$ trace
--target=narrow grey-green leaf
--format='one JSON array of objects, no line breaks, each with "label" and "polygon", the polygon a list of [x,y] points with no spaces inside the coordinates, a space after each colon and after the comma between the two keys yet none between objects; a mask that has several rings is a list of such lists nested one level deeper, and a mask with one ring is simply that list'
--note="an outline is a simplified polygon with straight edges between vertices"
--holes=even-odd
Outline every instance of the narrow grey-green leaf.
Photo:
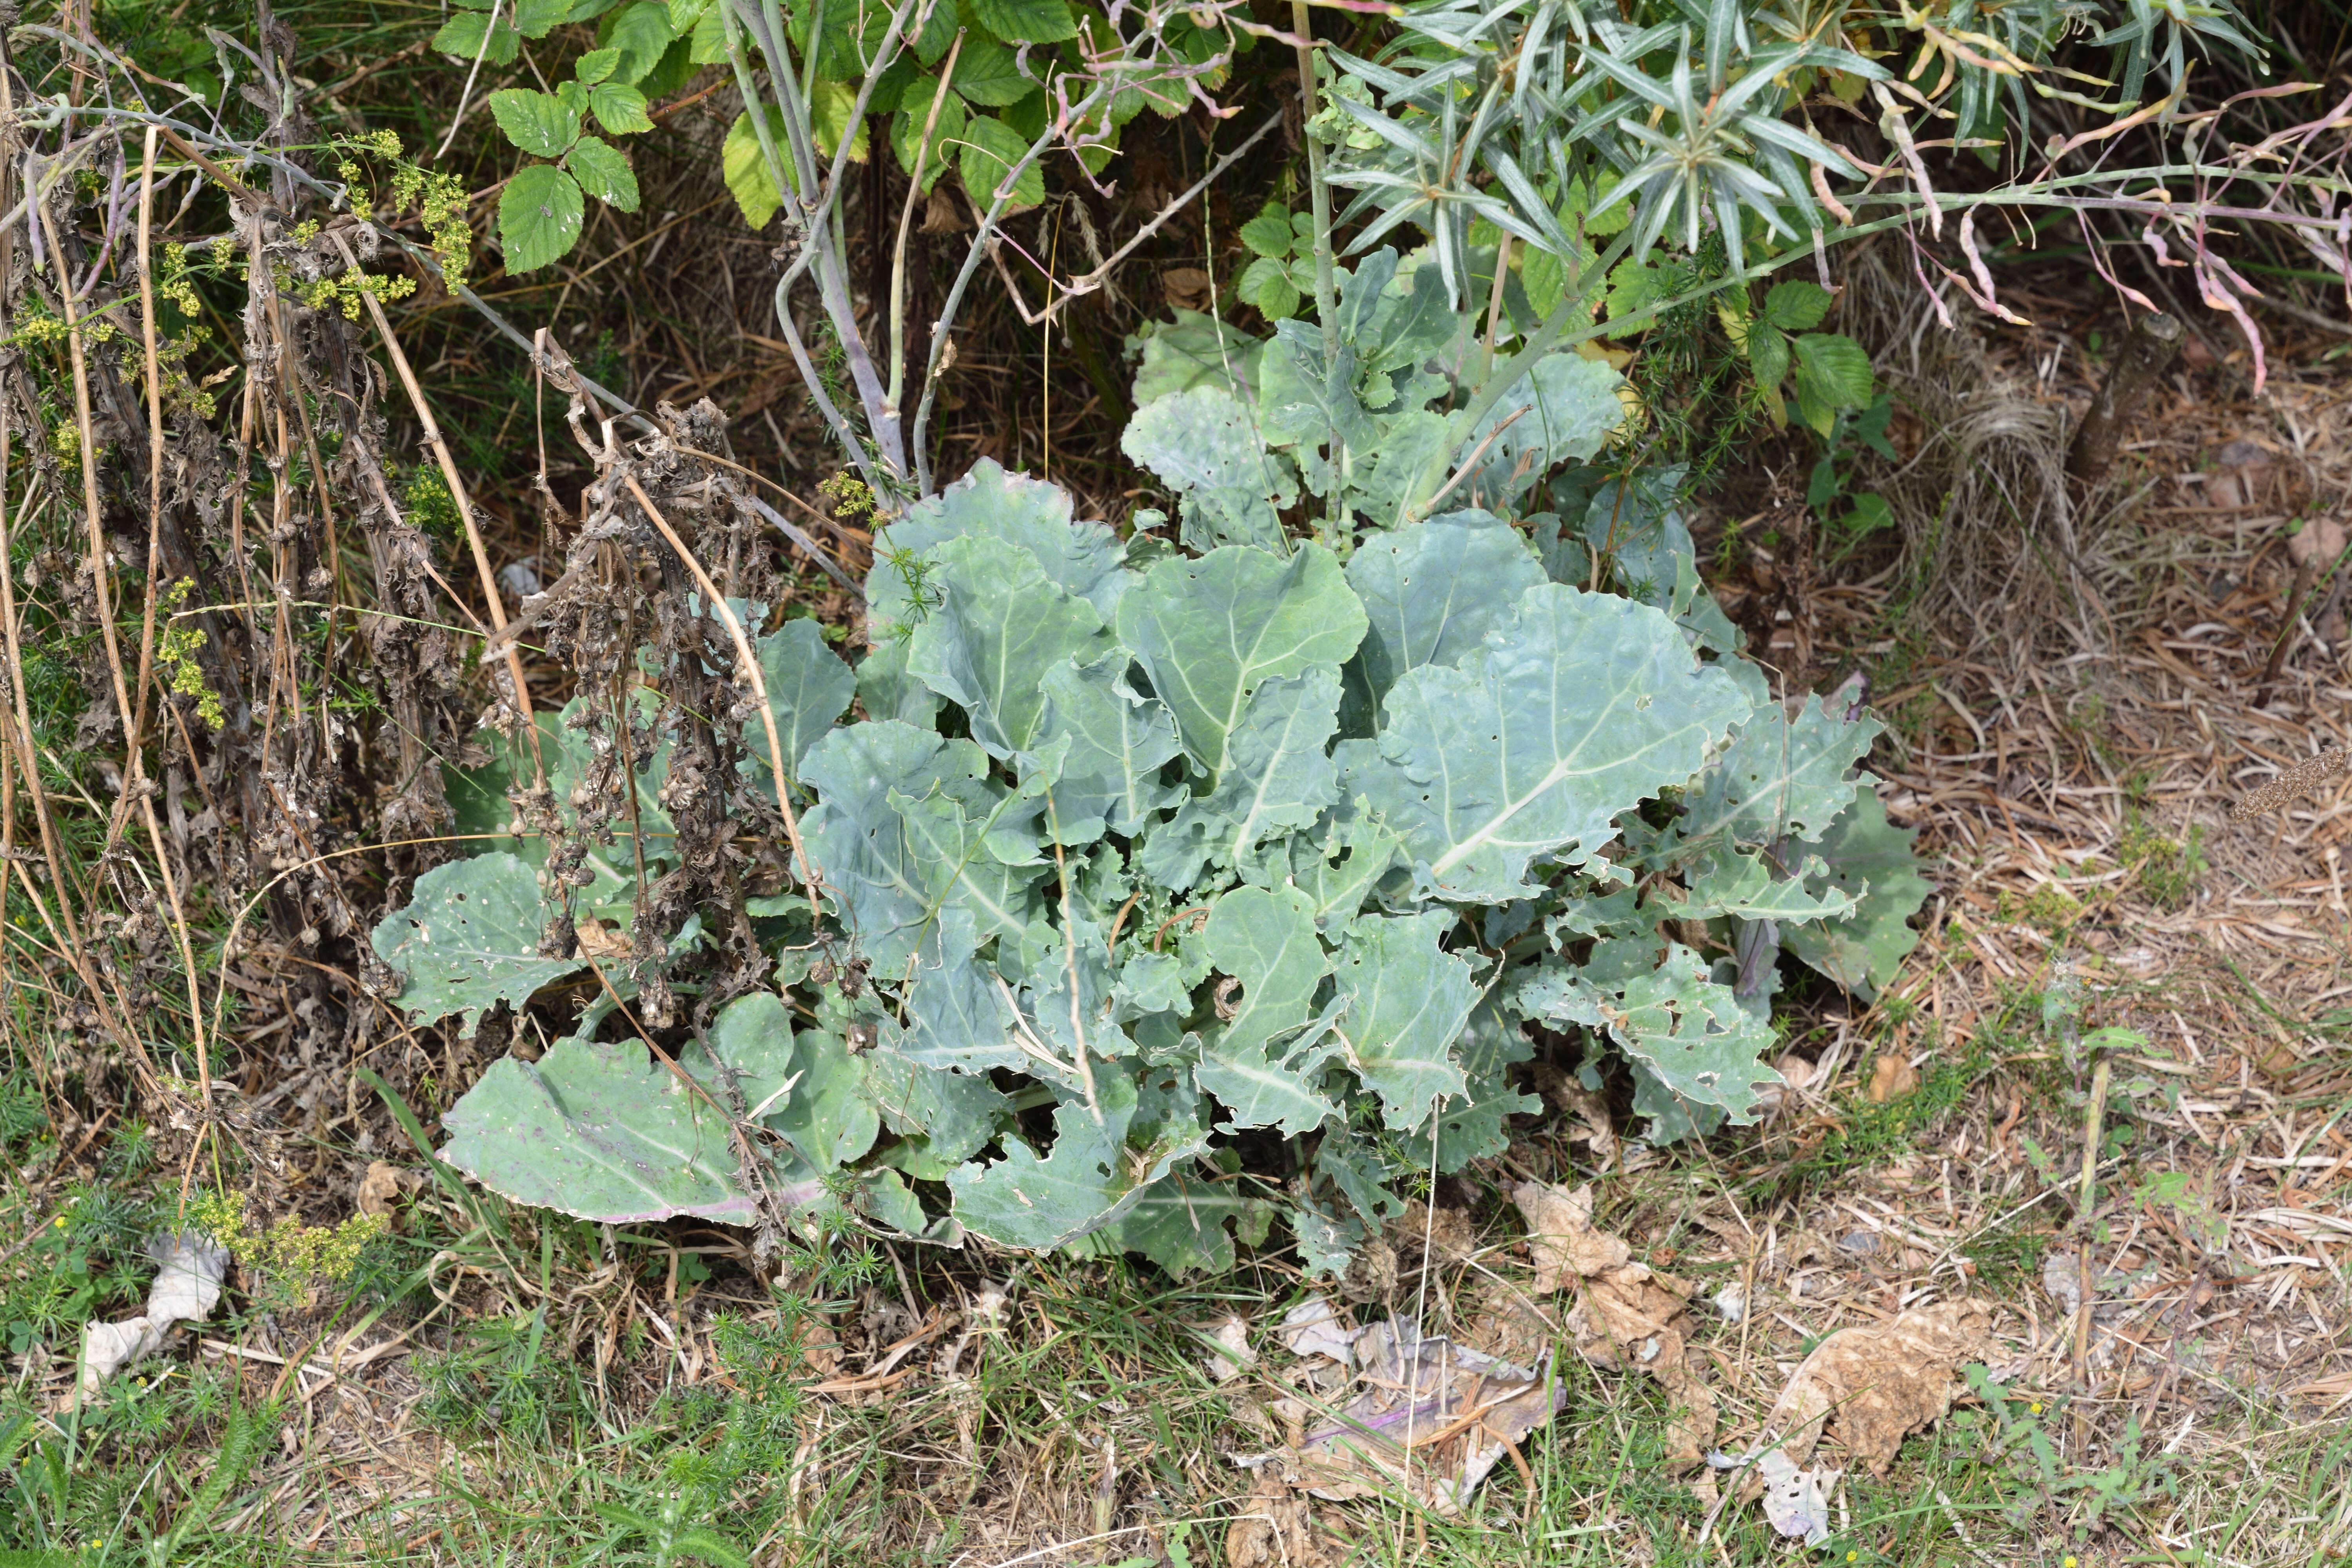
[{"label": "narrow grey-green leaf", "polygon": [[1541,854],[1580,865],[1613,835],[1613,817],[1696,771],[1708,748],[1747,712],[1747,702],[1727,676],[1700,665],[1675,624],[1659,610],[1546,582],[1523,594],[1515,620],[1454,668],[1428,665],[1407,672],[1387,696],[1381,739],[1341,742],[1342,792],[1361,795],[1403,836],[1428,886],[1450,900],[1493,904],[1538,894],[1524,879],[1529,861]]},{"label": "narrow grey-green leaf", "polygon": [[542,986],[583,968],[582,960],[541,958],[537,944],[546,914],[534,869],[514,855],[501,851],[444,864],[419,876],[407,906],[379,922],[371,940],[377,955],[404,980],[399,1001],[418,1024],[430,1024],[453,1014],[459,1016],[461,1035],[471,1037],[481,1013],[499,1002],[522,1003]]}]

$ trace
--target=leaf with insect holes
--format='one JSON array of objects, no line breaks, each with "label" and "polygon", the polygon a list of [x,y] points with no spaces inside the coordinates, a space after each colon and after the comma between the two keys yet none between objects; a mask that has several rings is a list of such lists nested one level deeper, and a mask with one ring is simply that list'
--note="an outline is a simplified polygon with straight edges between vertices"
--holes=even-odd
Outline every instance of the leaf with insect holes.
[{"label": "leaf with insect holes", "polygon": [[470,1037],[482,1012],[501,1002],[520,1004],[542,987],[583,968],[583,960],[540,957],[537,940],[546,915],[535,871],[518,857],[501,851],[443,864],[418,877],[407,906],[380,921],[370,939],[377,956],[404,980],[400,999],[404,1009],[421,1026],[458,1015],[461,1035]]},{"label": "leaf with insect holes", "polygon": [[1180,498],[1184,542],[1197,549],[1212,549],[1220,544],[1274,545],[1283,537],[1277,511],[1297,499],[1288,459],[1271,453],[1249,406],[1218,386],[1204,384],[1150,402],[1138,412],[1120,438],[1121,451],[1155,474]]},{"label": "leaf with insect holes", "polygon": [[1080,1256],[1113,1258],[1127,1252],[1139,1253],[1180,1281],[1192,1274],[1223,1275],[1234,1267],[1236,1235],[1254,1245],[1263,1242],[1274,1206],[1261,1199],[1250,1197],[1237,1180],[1210,1181],[1179,1171],[1153,1184],[1116,1221],[1072,1245],[1071,1251]]},{"label": "leaf with insect holes", "polygon": [[1843,919],[1782,926],[1782,945],[1809,965],[1867,1001],[1894,981],[1905,959],[1922,939],[1908,922],[1933,889],[1918,871],[1913,843],[1916,834],[1891,825],[1874,787],[1864,784],[1852,807],[1815,840],[1795,846],[1798,853],[1819,858],[1823,872],[1808,878],[1808,889],[1825,895],[1834,891],[1859,898],[1858,907]]},{"label": "leaf with insect holes", "polygon": [[1521,594],[1514,619],[1454,668],[1427,664],[1406,673],[1387,695],[1379,741],[1345,741],[1340,747],[1343,795],[1360,795],[1405,837],[1424,888],[1448,900],[1496,904],[1542,893],[1524,881],[1528,864],[1540,854],[1580,866],[1615,833],[1614,819],[1666,786],[1685,782],[1748,706],[1729,676],[1698,663],[1679,629],[1661,611],[1546,582]]},{"label": "leaf with insect holes", "polygon": [[550,164],[535,164],[518,171],[501,194],[499,207],[500,237],[509,271],[524,273],[546,266],[568,253],[579,238],[585,208],[581,186],[572,175]]},{"label": "leaf with insect holes", "polygon": [[1321,1067],[1342,1049],[1342,1043],[1316,1019],[1311,1002],[1331,965],[1318,935],[1311,901],[1297,889],[1245,888],[1228,892],[1215,902],[1203,932],[1205,950],[1216,971],[1240,982],[1239,1003],[1230,1021],[1210,1034],[1194,1074],[1200,1087],[1227,1107],[1226,1129],[1271,1126],[1294,1138],[1312,1131],[1339,1110],[1318,1088]]},{"label": "leaf with insect holes", "polygon": [[1618,393],[1623,378],[1605,363],[1566,351],[1547,355],[1497,400],[1469,438],[1469,451],[1486,442],[1483,455],[1465,471],[1454,493],[1491,508],[1514,500],[1533,487],[1557,464],[1591,459],[1626,416],[1626,406]]},{"label": "leaf with insect holes", "polygon": [[626,156],[598,137],[584,134],[572,147],[565,164],[587,193],[622,212],[635,212],[640,203],[636,179]]},{"label": "leaf with insect holes", "polygon": [[[1339,684],[1335,671],[1320,667],[1300,676],[1268,679],[1253,692],[1241,722],[1228,739],[1228,764],[1211,795],[1184,803],[1176,818],[1154,835],[1145,851],[1148,870],[1160,864],[1155,854],[1174,840],[1185,852],[1223,867],[1242,868],[1261,839],[1311,824],[1336,798],[1336,778],[1327,747],[1337,727]],[[1158,874],[1172,887],[1191,886],[1199,869],[1176,869],[1180,862],[1169,860]]]},{"label": "leaf with insect holes", "polygon": [[523,89],[508,89],[489,93],[488,102],[499,127],[511,143],[525,153],[551,159],[562,156],[581,132],[580,117],[551,94]]},{"label": "leaf with insect holes", "polygon": [[1711,982],[1705,959],[1677,943],[1668,945],[1666,959],[1654,971],[1631,977],[1618,990],[1616,1004],[1602,1004],[1611,1037],[1675,1097],[1697,1106],[1720,1107],[1734,1122],[1751,1119],[1759,1088],[1782,1080],[1759,1059],[1777,1038],[1769,1022],[1755,1019],[1739,1003],[1730,987]]},{"label": "leaf with insect holes", "polygon": [[1767,705],[1736,729],[1730,745],[1685,799],[1685,814],[1679,826],[1683,842],[1695,845],[1720,837],[1745,844],[1765,844],[1819,833],[1852,804],[1860,781],[1853,771],[1885,727],[1867,714],[1853,721],[1825,710],[1819,696],[1807,696],[1793,722],[1775,705]]},{"label": "leaf with insect holes", "polygon": [[1137,1130],[1138,1081],[1119,1064],[1103,1063],[1094,1068],[1095,1100],[1076,1093],[1066,1096],[1055,1116],[1055,1137],[1043,1157],[1021,1141],[1007,1138],[1004,1158],[992,1163],[961,1165],[949,1176],[956,1218],[972,1232],[999,1244],[1043,1250],[1062,1246],[1115,1222],[1139,1204],[1150,1186],[1206,1145],[1197,1123],[1188,1128],[1175,1118]]}]

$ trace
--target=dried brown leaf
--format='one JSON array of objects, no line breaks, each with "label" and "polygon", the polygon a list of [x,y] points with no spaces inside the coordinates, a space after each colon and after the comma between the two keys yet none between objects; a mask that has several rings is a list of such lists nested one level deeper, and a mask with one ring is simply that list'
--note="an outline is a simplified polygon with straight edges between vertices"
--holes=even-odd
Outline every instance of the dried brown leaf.
[{"label": "dried brown leaf", "polygon": [[390,1215],[400,1198],[421,1186],[423,1177],[418,1173],[379,1160],[371,1163],[355,1190],[355,1208],[362,1215]]},{"label": "dried brown leaf", "polygon": [[1313,1527],[1311,1504],[1272,1473],[1261,1472],[1252,1494],[1229,1527],[1224,1543],[1224,1562],[1232,1568],[1318,1568],[1328,1561]]},{"label": "dried brown leaf", "polygon": [[[2000,1351],[1990,1333],[1991,1310],[1982,1303],[1963,1300],[1915,1309],[1883,1325],[1846,1328],[1825,1337],[1793,1374],[1764,1425],[1767,1436],[1779,1434],[1779,1449],[1798,1466],[1808,1461],[1826,1425],[1834,1425],[1837,1437],[1851,1456],[1883,1477],[1906,1435],[1945,1415],[1961,1388],[1956,1371],[1964,1362],[1990,1360]],[[1753,1496],[1761,1482],[1750,1481],[1748,1491]]]},{"label": "dried brown leaf", "polygon": [[1919,1086],[1919,1077],[1906,1058],[1899,1055],[1888,1054],[1877,1058],[1866,1097],[1871,1103],[1885,1103],[1915,1091]]}]

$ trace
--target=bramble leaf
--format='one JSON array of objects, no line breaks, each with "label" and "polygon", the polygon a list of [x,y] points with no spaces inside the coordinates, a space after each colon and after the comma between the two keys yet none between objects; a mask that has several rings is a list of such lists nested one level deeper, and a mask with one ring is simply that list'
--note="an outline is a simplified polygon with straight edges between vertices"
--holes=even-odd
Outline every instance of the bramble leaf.
[{"label": "bramble leaf", "polygon": [[566,166],[588,194],[625,213],[636,211],[639,202],[638,185],[627,157],[598,137],[585,134],[575,142],[566,159]]},{"label": "bramble leaf", "polygon": [[580,133],[580,118],[552,95],[530,89],[508,89],[491,92],[487,100],[494,118],[508,141],[525,153],[551,159],[562,155]]},{"label": "bramble leaf", "polygon": [[572,175],[550,164],[535,164],[518,171],[501,193],[499,206],[500,237],[509,271],[521,273],[545,266],[567,254],[579,238],[585,208],[581,187]]}]

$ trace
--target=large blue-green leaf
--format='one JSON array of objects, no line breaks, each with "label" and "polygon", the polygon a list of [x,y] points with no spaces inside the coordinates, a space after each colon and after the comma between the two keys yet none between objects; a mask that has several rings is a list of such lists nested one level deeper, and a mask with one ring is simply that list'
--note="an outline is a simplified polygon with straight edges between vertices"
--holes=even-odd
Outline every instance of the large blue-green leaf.
[{"label": "large blue-green leaf", "polygon": [[1345,930],[1337,973],[1338,989],[1348,1005],[1339,1026],[1359,1079],[1381,1100],[1387,1125],[1401,1130],[1421,1125],[1443,1099],[1465,1093],[1469,1085],[1451,1051],[1480,994],[1464,959],[1441,951],[1440,940],[1456,922],[1452,912],[1440,910],[1405,917],[1364,916]]},{"label": "large blue-green leaf", "polygon": [[950,907],[926,930],[917,949],[906,991],[906,1027],[886,1023],[885,1037],[911,1064],[934,1070],[956,1069],[976,1076],[996,1067],[1025,1070],[1034,1065],[1017,1040],[1013,999],[993,969],[975,956],[979,940],[971,910]]},{"label": "large blue-green leaf", "polygon": [[909,579],[920,580],[920,568],[903,568],[895,563],[900,557],[918,563],[935,547],[951,539],[981,534],[1028,550],[1046,576],[1066,592],[1089,602],[1107,621],[1136,574],[1124,568],[1125,547],[1106,523],[1076,520],[1069,492],[1050,483],[1007,472],[993,459],[982,458],[962,478],[910,508],[906,515],[878,533],[875,544],[877,563],[866,578],[869,619],[879,633],[920,620]]},{"label": "large blue-green leaf", "polygon": [[417,879],[409,904],[379,922],[371,940],[377,955],[404,980],[399,1001],[416,1022],[426,1025],[457,1014],[462,1033],[470,1037],[482,1012],[500,1002],[522,1003],[541,987],[582,968],[583,960],[541,958],[537,944],[546,915],[534,869],[516,856],[500,851],[438,866]]},{"label": "large blue-green leaf", "polygon": [[1852,912],[1863,888],[1858,884],[1851,889],[1824,886],[1827,868],[1817,858],[1793,847],[1776,858],[1764,852],[1748,852],[1719,843],[1704,850],[1688,872],[1688,900],[1678,909],[1682,919],[1703,919],[1733,914],[1746,920],[1801,921],[1840,920]]},{"label": "large blue-green leaf", "polygon": [[1035,883],[1045,869],[1022,826],[1036,809],[989,778],[989,759],[978,746],[888,720],[835,729],[814,747],[803,763],[803,777],[818,790],[822,802],[803,818],[803,832],[853,935],[880,974],[895,975],[906,965],[929,921],[950,905],[971,910],[981,932],[1025,930]]},{"label": "large blue-green leaf", "polygon": [[1908,923],[1933,889],[1919,874],[1913,846],[1916,834],[1889,824],[1875,789],[1864,784],[1853,806],[1818,839],[1797,847],[1799,852],[1820,858],[1824,871],[1808,879],[1808,888],[1820,893],[1840,892],[1860,899],[1859,907],[1843,919],[1811,924],[1783,925],[1781,942],[1807,964],[1866,999],[1891,983],[1921,937]]},{"label": "large blue-green leaf", "polygon": [[1178,309],[1171,322],[1150,322],[1129,341],[1130,353],[1140,351],[1132,393],[1133,406],[1139,410],[1160,399],[1199,385],[1213,386],[1237,396],[1254,396],[1257,367],[1265,344],[1237,329],[1204,314]]},{"label": "large blue-green leaf", "polygon": [[[811,617],[790,619],[774,633],[756,639],[754,649],[767,689],[767,699],[785,762],[796,773],[811,747],[830,730],[856,693],[856,674],[826,646],[820,625]],[[765,731],[755,717],[745,728],[746,749],[756,775],[764,780],[772,770],[765,743]]]},{"label": "large blue-green leaf", "polygon": [[945,1180],[947,1170],[972,1157],[992,1141],[1012,1110],[1012,1102],[982,1076],[927,1067],[910,1059],[886,1040],[863,1056],[867,1094],[893,1132],[922,1138],[922,1168],[914,1170],[907,1160],[897,1162],[920,1179]]},{"label": "large blue-green leaf", "polygon": [[1230,545],[1195,560],[1164,559],[1119,603],[1118,637],[1139,656],[1155,692],[1172,710],[1187,751],[1213,775],[1227,766],[1227,742],[1260,682],[1324,666],[1334,669],[1355,650],[1364,632],[1365,613],[1332,554],[1318,545],[1302,542],[1286,561],[1261,549]]},{"label": "large blue-green leaf", "polygon": [[1769,844],[1785,837],[1807,837],[1823,831],[1853,802],[1860,782],[1853,771],[1885,726],[1868,715],[1851,721],[1826,710],[1818,696],[1807,696],[1792,723],[1777,705],[1759,710],[1734,732],[1732,744],[1706,773],[1688,800],[1681,828],[1685,840],[1696,844],[1718,834],[1738,842]]},{"label": "large blue-green leaf", "polygon": [[1235,1230],[1253,1242],[1263,1239],[1272,1205],[1246,1195],[1242,1183],[1234,1178],[1213,1181],[1178,1171],[1151,1184],[1115,1222],[1074,1245],[1072,1251],[1089,1256],[1113,1257],[1125,1252],[1139,1252],[1178,1279],[1195,1273],[1220,1275],[1234,1268]]},{"label": "large blue-green leaf", "polygon": [[1181,751],[1173,716],[1159,699],[1138,696],[1128,679],[1133,656],[1121,647],[1089,666],[1066,662],[1047,671],[1039,686],[1046,706],[1037,734],[1041,745],[1067,741],[1059,777],[1050,791],[1060,837],[1066,845],[1090,842],[1105,829],[1122,835],[1136,835],[1152,815],[1176,800],[1179,787],[1161,783],[1160,770]]},{"label": "large blue-green leaf", "polygon": [[1233,1016],[1209,1041],[1195,1072],[1199,1086],[1226,1106],[1230,1119],[1223,1128],[1275,1126],[1292,1137],[1312,1131],[1339,1109],[1316,1087],[1321,1067],[1342,1047],[1313,1009],[1313,998],[1331,966],[1318,935],[1311,901],[1296,889],[1242,888],[1223,895],[1212,909],[1203,934],[1205,952],[1217,971],[1239,982],[1240,994]]},{"label": "large blue-green leaf", "polygon": [[1342,793],[1361,795],[1402,835],[1427,885],[1442,898],[1493,904],[1539,893],[1524,880],[1530,860],[1544,855],[1581,865],[1613,835],[1612,818],[1696,770],[1707,749],[1747,712],[1747,702],[1727,676],[1699,664],[1678,629],[1661,612],[1626,601],[1547,583],[1525,591],[1516,618],[1454,668],[1426,665],[1406,673],[1387,696],[1381,738],[1341,743]]},{"label": "large blue-green leaf", "polygon": [[1171,1118],[1129,1135],[1137,1119],[1139,1090],[1133,1077],[1107,1064],[1096,1071],[1097,1103],[1092,1108],[1082,1096],[1066,1098],[1055,1116],[1056,1133],[1051,1151],[1041,1158],[1024,1143],[1010,1139],[1004,1158],[989,1165],[963,1164],[950,1175],[956,1217],[970,1230],[1001,1245],[1043,1249],[1062,1246],[1114,1222],[1141,1201],[1146,1190],[1206,1145],[1200,1129]]},{"label": "large blue-green leaf", "polygon": [[1546,581],[1544,571],[1516,531],[1486,513],[1465,512],[1368,537],[1360,543],[1346,570],[1349,582],[1363,603],[1370,623],[1357,659],[1373,709],[1402,675],[1425,664],[1451,666],[1482,646],[1488,631],[1510,622],[1524,591]]},{"label": "large blue-green leaf", "polygon": [[1548,355],[1497,401],[1469,438],[1470,447],[1494,437],[1458,489],[1488,507],[1512,501],[1537,484],[1555,464],[1591,458],[1624,417],[1625,408],[1617,393],[1622,378],[1604,362],[1565,352]]},{"label": "large blue-green leaf", "polygon": [[1121,436],[1121,451],[1154,473],[1180,498],[1184,543],[1203,551],[1223,544],[1273,545],[1282,539],[1277,510],[1297,500],[1287,461],[1270,452],[1251,408],[1220,387],[1203,384],[1152,401],[1135,415]]},{"label": "large blue-green leaf", "polygon": [[[1261,840],[1290,828],[1307,826],[1336,797],[1336,775],[1326,749],[1336,729],[1339,689],[1338,675],[1326,667],[1298,677],[1268,679],[1252,694],[1242,722],[1228,739],[1228,764],[1212,795],[1189,803],[1160,834],[1187,838],[1187,853],[1196,849],[1218,865],[1239,867]],[[1189,886],[1190,876],[1171,882]]]},{"label": "large blue-green leaf", "polygon": [[1034,743],[1047,700],[1043,684],[1048,673],[1073,661],[1092,665],[1112,647],[1101,618],[1090,605],[1049,579],[1033,551],[1004,540],[978,534],[946,541],[927,552],[939,598],[912,634],[907,657],[909,672],[965,710],[972,738],[999,760],[1008,760]]},{"label": "large blue-green leaf", "polygon": [[[644,1223],[681,1215],[748,1225],[756,1217],[753,1199],[741,1180],[738,1145],[720,1097],[685,1081],[633,1039],[613,1046],[566,1037],[535,1063],[502,1057],[443,1119],[450,1137],[439,1157],[508,1198],[605,1223]],[[763,1058],[744,1063],[745,1079],[764,1082],[773,1065]],[[773,1042],[754,1040],[753,1048],[765,1051]],[[714,1049],[729,1048],[714,1037]]]}]

